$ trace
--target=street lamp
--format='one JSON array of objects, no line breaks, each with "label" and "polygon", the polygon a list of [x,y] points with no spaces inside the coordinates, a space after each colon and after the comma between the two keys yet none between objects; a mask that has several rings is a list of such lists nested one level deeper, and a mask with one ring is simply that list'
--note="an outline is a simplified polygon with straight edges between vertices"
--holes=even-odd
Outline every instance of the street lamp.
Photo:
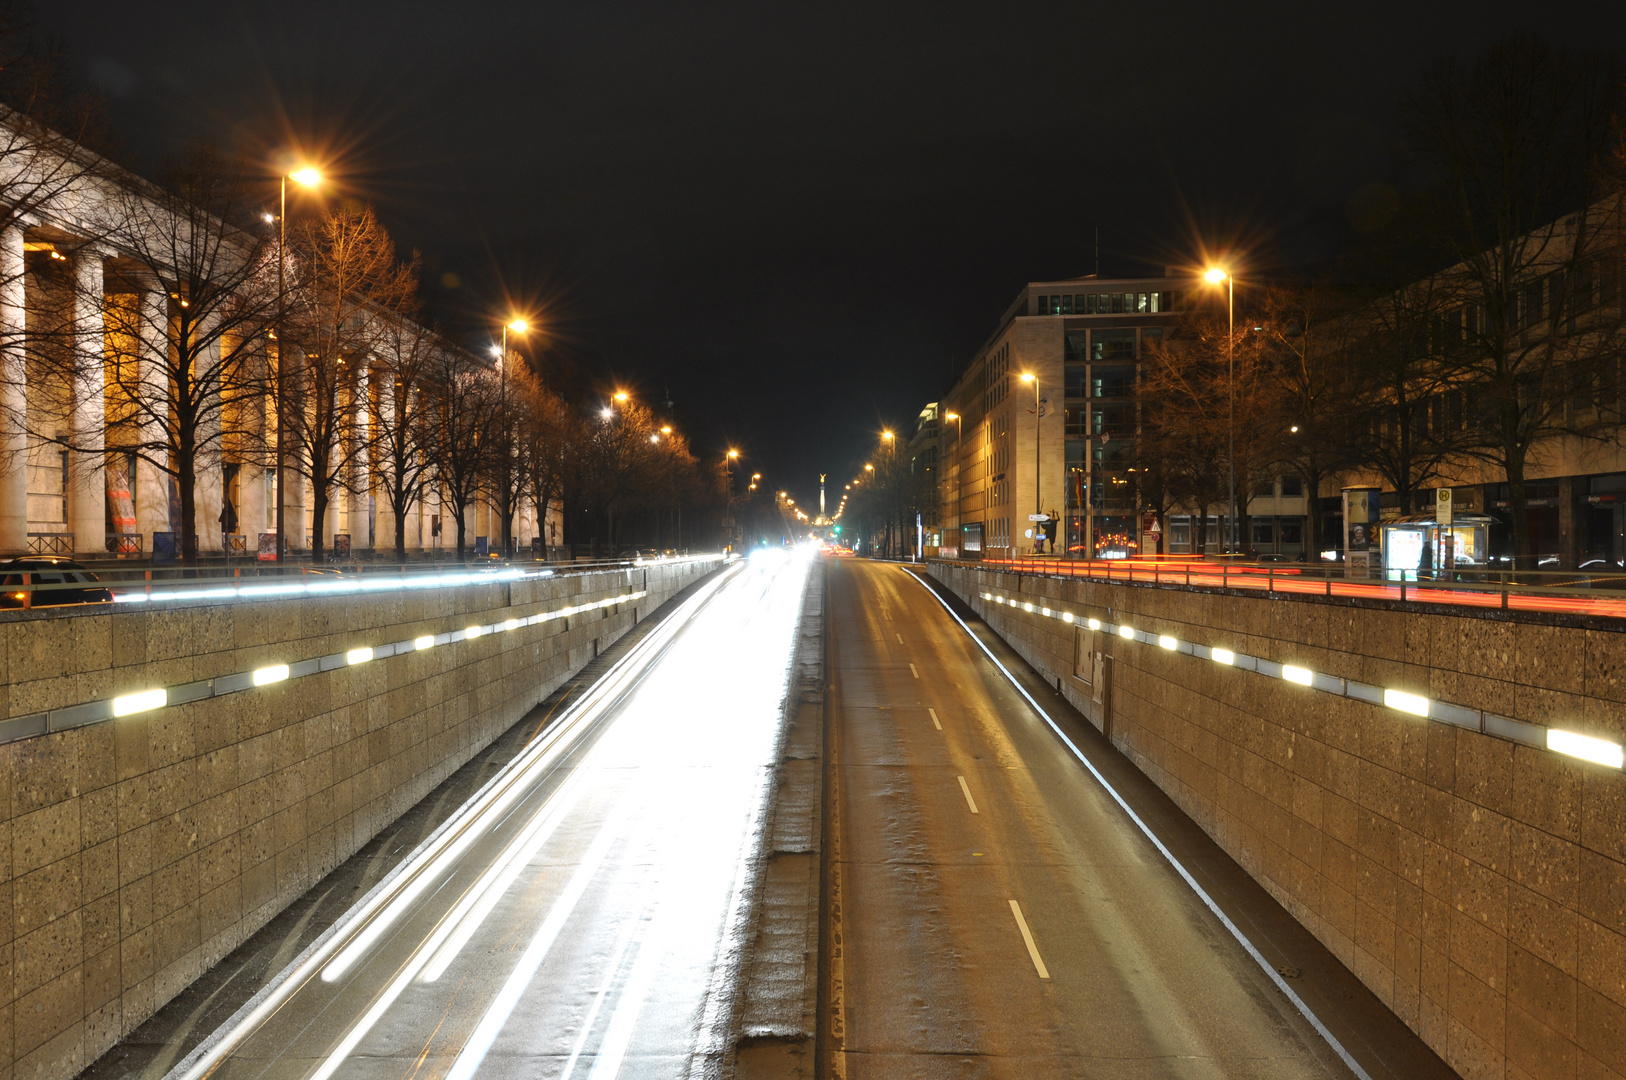
[{"label": "street lamp", "polygon": [[961,457],[963,438],[963,424],[961,415],[955,412],[949,411],[944,416],[945,420],[952,421],[956,424],[955,465],[956,487],[955,515],[956,527],[955,549],[958,556],[964,558],[959,546],[963,543],[962,503],[963,499],[963,464]]},{"label": "street lamp", "polygon": [[275,332],[277,343],[276,395],[277,429],[275,466],[277,555],[276,562],[282,564],[285,551],[285,530],[284,511],[285,499],[284,478],[286,434],[285,429],[285,386],[283,332],[285,312],[286,214],[287,181],[292,179],[301,186],[312,188],[319,186],[322,178],[318,169],[307,166],[280,176],[280,193],[278,255],[278,306]]},{"label": "street lamp", "polygon": [[1227,454],[1229,498],[1228,513],[1230,517],[1228,534],[1237,527],[1234,457],[1235,401],[1234,364],[1234,278],[1225,268],[1211,267],[1203,275],[1205,281],[1210,285],[1226,284],[1228,311],[1228,450]]},{"label": "street lamp", "polygon": [[[1040,381],[1037,375],[1031,372],[1022,372],[1019,378],[1021,382],[1033,384],[1035,400],[1035,515],[1042,515],[1042,497],[1040,485],[1041,448],[1040,437],[1041,402],[1040,395]],[[1036,519],[1034,523],[1036,536],[1042,535],[1042,522]],[[1036,551],[1043,551],[1042,539],[1036,546]]]}]

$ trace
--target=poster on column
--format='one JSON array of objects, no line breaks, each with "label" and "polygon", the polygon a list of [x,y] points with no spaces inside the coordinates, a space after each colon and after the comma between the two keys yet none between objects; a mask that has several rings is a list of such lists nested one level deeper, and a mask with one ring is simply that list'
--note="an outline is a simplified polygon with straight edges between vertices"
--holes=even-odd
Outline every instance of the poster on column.
[{"label": "poster on column", "polygon": [[123,453],[110,455],[105,468],[105,479],[113,534],[127,535],[136,533],[136,519],[131,480],[131,459]]}]

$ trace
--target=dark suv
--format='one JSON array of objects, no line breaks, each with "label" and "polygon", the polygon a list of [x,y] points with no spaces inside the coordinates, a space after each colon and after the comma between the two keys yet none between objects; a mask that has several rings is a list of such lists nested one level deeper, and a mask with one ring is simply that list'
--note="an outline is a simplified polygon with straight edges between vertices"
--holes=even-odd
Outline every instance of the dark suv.
[{"label": "dark suv", "polygon": [[[113,602],[113,596],[109,589],[99,586],[97,577],[79,564],[65,558],[49,556],[25,556],[0,560],[0,574],[4,575],[0,585],[0,608],[42,607]],[[34,587],[31,599],[27,599],[23,586],[25,572],[28,576],[28,584]]]}]

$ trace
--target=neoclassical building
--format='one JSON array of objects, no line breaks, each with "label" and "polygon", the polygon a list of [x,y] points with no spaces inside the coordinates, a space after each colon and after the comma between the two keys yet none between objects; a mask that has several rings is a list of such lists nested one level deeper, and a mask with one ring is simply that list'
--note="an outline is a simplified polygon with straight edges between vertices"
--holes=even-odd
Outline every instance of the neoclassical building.
[{"label": "neoclassical building", "polygon": [[[230,228],[176,206],[174,198],[61,138],[0,115],[0,554],[65,554],[81,559],[160,557],[179,549],[181,494],[179,479],[158,465],[163,419],[134,401],[146,387],[159,402],[174,392],[177,316],[188,300],[162,283],[147,236],[216,227],[230,248]],[[275,412],[264,396],[240,393],[233,399],[203,402],[192,496],[199,554],[254,559],[276,529]],[[323,527],[324,546],[389,557],[394,545],[395,521],[366,452],[350,453],[341,490],[333,491]],[[456,529],[451,510],[435,487],[408,508],[404,531],[407,551],[415,556],[455,548]],[[265,365],[275,346],[269,333],[220,330],[196,357],[197,370],[219,366],[224,351],[233,363]],[[313,492],[298,470],[286,467],[283,508],[291,553],[311,546]],[[542,515],[522,501],[511,534],[523,551],[538,537],[550,548],[562,543],[561,510],[553,505]],[[366,390],[373,357],[353,357],[361,373],[343,408],[356,410],[355,430],[366,430],[369,411],[389,407]],[[490,505],[478,501],[466,510],[466,534],[472,548],[484,537],[494,549],[503,530]]]}]

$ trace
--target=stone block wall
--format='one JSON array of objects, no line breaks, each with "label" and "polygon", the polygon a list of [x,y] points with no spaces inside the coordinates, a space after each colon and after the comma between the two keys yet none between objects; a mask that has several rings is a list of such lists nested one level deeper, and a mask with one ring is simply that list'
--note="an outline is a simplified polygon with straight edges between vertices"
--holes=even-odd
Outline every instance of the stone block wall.
[{"label": "stone block wall", "polygon": [[[1299,598],[1246,596],[1053,579],[934,564],[930,570],[1053,683],[1128,756],[1465,1078],[1597,1080],[1626,1077],[1626,773],[1141,643],[1093,639],[1087,628],[981,599],[985,590],[1143,630],[1626,743],[1626,625],[1617,630]],[[1110,718],[1076,664],[1094,646],[1111,655]]]},{"label": "stone block wall", "polygon": [[645,614],[719,565],[713,562],[662,565],[500,584],[325,599],[188,604],[167,609],[15,613],[0,624],[0,719],[160,686],[167,686],[544,612],[647,589],[645,598],[565,618],[0,746],[0,1077],[68,1078],[95,1059],[509,727]]}]

